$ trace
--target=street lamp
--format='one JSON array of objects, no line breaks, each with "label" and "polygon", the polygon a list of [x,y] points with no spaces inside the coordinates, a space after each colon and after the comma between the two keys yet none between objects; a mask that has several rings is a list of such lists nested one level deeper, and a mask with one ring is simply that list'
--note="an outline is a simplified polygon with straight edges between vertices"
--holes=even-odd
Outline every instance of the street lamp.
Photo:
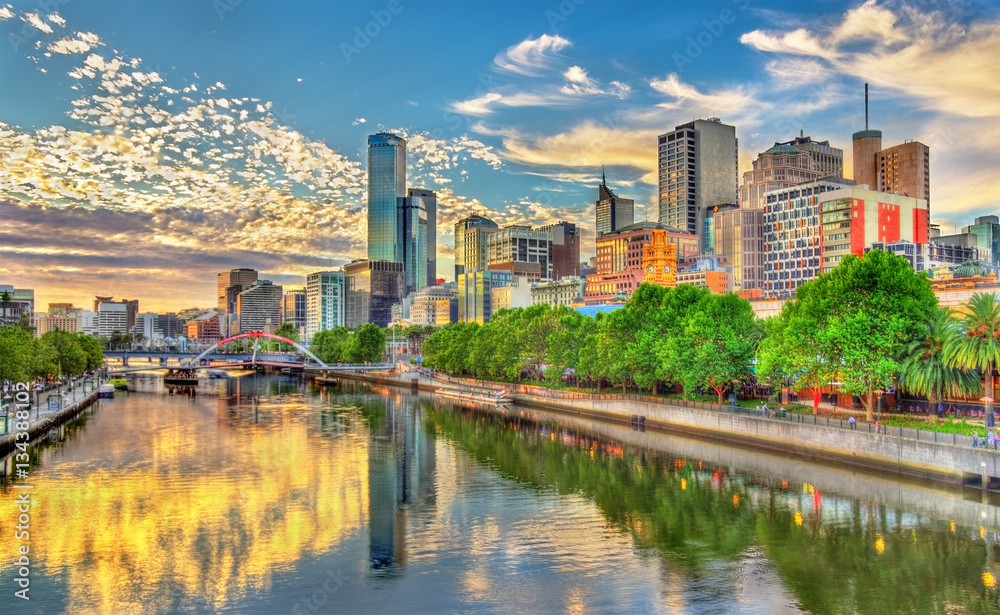
[{"label": "street lamp", "polygon": [[881,389],[874,390],[877,398],[877,406],[878,420],[881,424],[881,400],[883,395],[885,391]]},{"label": "street lamp", "polygon": [[985,412],[985,427],[991,427],[995,426],[995,420],[993,414],[991,410],[991,405],[994,400],[993,398],[987,396],[980,399],[984,404]]}]

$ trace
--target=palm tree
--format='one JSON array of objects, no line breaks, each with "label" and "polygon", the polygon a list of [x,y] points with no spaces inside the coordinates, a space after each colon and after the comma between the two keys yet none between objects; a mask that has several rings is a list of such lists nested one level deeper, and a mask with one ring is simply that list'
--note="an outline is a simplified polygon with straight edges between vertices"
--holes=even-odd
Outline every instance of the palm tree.
[{"label": "palm tree", "polygon": [[[1000,305],[993,294],[975,293],[967,304],[967,313],[962,322],[962,332],[946,342],[943,353],[945,364],[950,367],[956,367],[966,370],[976,370],[985,376],[985,396],[990,399],[994,398],[993,375],[994,369],[1000,362]],[[993,413],[988,411],[987,420],[989,426],[993,425]]]},{"label": "palm tree", "polygon": [[921,328],[919,335],[909,344],[901,361],[900,374],[900,387],[908,392],[927,396],[931,409],[947,395],[974,393],[979,390],[980,383],[979,372],[947,365],[944,359],[944,349],[952,340],[961,336],[962,332],[952,310],[947,308],[938,308],[932,314],[930,318]]}]

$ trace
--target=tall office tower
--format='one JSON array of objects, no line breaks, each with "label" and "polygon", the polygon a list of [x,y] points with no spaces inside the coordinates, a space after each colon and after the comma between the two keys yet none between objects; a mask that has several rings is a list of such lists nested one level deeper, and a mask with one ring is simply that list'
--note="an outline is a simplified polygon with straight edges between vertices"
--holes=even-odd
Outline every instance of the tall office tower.
[{"label": "tall office tower", "polygon": [[282,312],[282,324],[289,323],[293,325],[300,338],[304,337],[306,318],[306,312],[307,298],[305,289],[286,290],[283,299]]},{"label": "tall office tower", "polygon": [[456,281],[460,274],[474,270],[486,270],[487,263],[486,240],[489,234],[499,230],[498,225],[490,219],[479,215],[473,214],[455,223],[454,235],[455,247],[454,252]]},{"label": "tall office tower", "polygon": [[734,290],[761,289],[763,282],[762,259],[763,255],[763,209],[740,208],[715,214],[714,239],[714,254],[724,259],[732,272]]},{"label": "tall office tower", "polygon": [[162,332],[164,336],[173,339],[186,334],[187,330],[187,325],[185,321],[179,318],[176,313],[166,313],[162,314],[158,314],[157,318],[158,322],[157,326]]},{"label": "tall office tower", "polygon": [[129,333],[127,312],[128,308],[127,304],[120,302],[107,302],[98,302],[97,308],[98,334],[104,337],[109,337],[116,333],[119,334],[127,334]]},{"label": "tall office tower", "polygon": [[237,324],[239,333],[246,333],[254,331],[261,331],[272,333],[281,324],[282,308],[282,286],[273,284],[270,280],[259,280],[257,284],[237,294],[236,307]]},{"label": "tall office tower", "polygon": [[828,177],[843,177],[843,150],[830,146],[828,141],[814,141],[809,137],[801,135],[790,141],[778,143],[760,154],[753,163],[753,170],[743,173],[743,183],[740,189],[740,206],[745,209],[761,209],[764,205],[763,195],[768,192],[790,187],[796,184]]},{"label": "tall office tower", "polygon": [[993,265],[1000,265],[1000,217],[992,215],[975,218],[974,224],[963,228],[961,233],[975,235],[976,239],[975,245],[979,248],[981,254],[985,254],[988,249],[989,253],[989,262]]},{"label": "tall office tower", "polygon": [[217,305],[220,315],[220,332],[223,337],[228,337],[236,333],[235,320],[237,296],[243,291],[250,288],[258,282],[258,271],[248,268],[237,268],[217,275],[217,295],[218,301]]},{"label": "tall office tower", "polygon": [[602,183],[598,188],[598,199],[596,203],[596,225],[597,237],[616,230],[624,226],[628,226],[634,223],[634,200],[618,197],[606,184],[606,179],[602,172]]},{"label": "tall office tower", "polygon": [[[139,300],[129,300],[123,299],[117,302],[113,301],[113,297],[105,297],[97,296],[95,299],[95,312],[101,313],[101,305],[110,304],[118,304],[124,306],[125,320],[125,328],[118,330],[120,334],[130,333],[135,326],[138,314],[139,304]],[[119,324],[116,315],[115,325]],[[115,310],[115,315],[119,311]],[[111,312],[106,309],[105,311]]]},{"label": "tall office tower", "polygon": [[541,226],[536,230],[550,233],[552,238],[551,261],[552,269],[551,280],[559,280],[565,277],[580,276],[580,230],[575,224],[561,221],[554,224]]},{"label": "tall office tower", "polygon": [[543,279],[552,279],[552,233],[536,229],[523,225],[510,225],[496,232],[489,233],[486,238],[487,269],[509,271],[514,275],[526,275],[532,281]]},{"label": "tall office tower", "polygon": [[429,285],[434,285],[437,279],[437,266],[436,262],[437,250],[437,208],[436,193],[430,190],[410,188],[407,192],[407,199],[411,201],[418,200],[426,213],[427,238],[426,243],[426,282],[417,288]]},{"label": "tall office tower", "polygon": [[321,271],[307,275],[306,296],[306,311],[305,338],[311,340],[314,335],[320,331],[345,326],[345,274],[341,271]]},{"label": "tall office tower", "polygon": [[400,302],[405,285],[403,264],[385,261],[369,261],[365,259],[358,259],[344,266],[345,288],[345,326],[353,329],[370,322],[386,328],[392,320],[391,307]]},{"label": "tall office tower", "polygon": [[738,202],[738,143],[734,126],[723,124],[719,118],[709,118],[677,126],[674,131],[658,136],[659,199],[659,222],[698,235],[700,249],[704,248],[704,213],[707,207]]},{"label": "tall office tower", "polygon": [[[402,249],[406,288],[404,296],[428,285],[434,278],[429,278],[431,255],[436,249],[436,198],[435,192],[419,189],[410,189],[406,197],[399,199],[398,216],[398,227],[400,234],[398,242]],[[435,221],[433,226],[431,222],[432,215]]]},{"label": "tall office tower", "polygon": [[406,196],[406,140],[391,133],[378,133],[368,137],[368,261],[404,262],[403,246],[399,242],[400,236],[398,208],[400,199]]}]

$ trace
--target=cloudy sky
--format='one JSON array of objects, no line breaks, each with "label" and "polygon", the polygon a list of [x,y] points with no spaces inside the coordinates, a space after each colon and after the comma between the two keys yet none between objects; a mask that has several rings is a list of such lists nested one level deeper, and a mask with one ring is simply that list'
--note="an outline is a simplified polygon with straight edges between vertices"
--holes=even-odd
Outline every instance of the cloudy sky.
[{"label": "cloudy sky", "polygon": [[94,294],[139,299],[143,312],[215,305],[215,273],[250,266],[276,283],[302,287],[306,273],[366,256],[366,136],[384,129],[408,138],[408,185],[439,193],[439,275],[450,277],[453,221],[473,211],[484,211],[499,222],[540,224],[561,219],[584,226],[584,258],[593,254],[594,202],[603,164],[611,186],[655,217],[656,136],[695,118],[717,117],[737,127],[742,172],[759,152],[800,132],[843,149],[850,176],[850,134],[863,128],[863,82],[871,83],[871,127],[881,129],[886,147],[913,138],[931,147],[932,220],[949,233],[980,215],[1000,213],[1000,86],[995,60],[1000,56],[1000,5],[993,0],[764,2],[760,0],[610,3],[596,0],[441,2],[394,0],[343,3],[248,0],[125,1],[39,0],[0,5],[0,283],[35,289],[39,310],[52,300],[91,305]]}]

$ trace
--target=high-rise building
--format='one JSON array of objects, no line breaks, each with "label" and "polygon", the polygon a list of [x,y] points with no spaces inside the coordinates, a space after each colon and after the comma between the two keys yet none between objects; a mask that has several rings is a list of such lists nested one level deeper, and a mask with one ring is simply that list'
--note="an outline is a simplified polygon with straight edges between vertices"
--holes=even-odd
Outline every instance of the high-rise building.
[{"label": "high-rise building", "polygon": [[437,278],[437,267],[436,263],[437,249],[437,204],[436,193],[431,190],[410,188],[407,192],[407,200],[410,207],[414,207],[426,213],[426,238],[425,242],[426,248],[426,275],[425,282],[417,284],[414,291],[428,285],[435,285]]},{"label": "high-rise building", "polygon": [[70,332],[78,332],[82,330],[82,318],[83,312],[82,308],[76,308],[70,303],[49,303],[47,314],[39,320],[38,327],[36,334],[40,336],[50,331],[59,330]]},{"label": "high-rise building", "polygon": [[542,279],[552,279],[552,232],[532,229],[529,225],[512,225],[495,232],[489,233],[486,238],[487,269],[509,271],[514,275],[526,275],[534,281]]},{"label": "high-rise building", "polygon": [[158,322],[157,326],[164,336],[166,338],[176,339],[177,337],[186,335],[187,329],[187,323],[182,319],[178,317],[176,313],[167,313],[163,314],[158,314]]},{"label": "high-rise building", "polygon": [[306,289],[294,289],[285,291],[283,299],[282,313],[282,324],[289,323],[294,327],[300,338],[304,339],[305,335],[307,304],[307,293]]},{"label": "high-rise building", "polygon": [[741,208],[717,213],[714,217],[714,254],[726,262],[731,270],[734,290],[755,289],[763,289],[763,209]]},{"label": "high-rise building", "polygon": [[128,326],[128,304],[123,302],[102,301],[97,304],[97,321],[98,335],[105,337],[110,337],[115,334],[127,334],[130,330]]},{"label": "high-rise building", "polygon": [[354,329],[370,322],[386,328],[392,320],[392,306],[401,301],[405,285],[403,264],[398,262],[372,261],[361,259],[352,262],[344,267],[345,287],[345,326]]},{"label": "high-rise building", "polygon": [[457,286],[455,282],[425,287],[414,294],[412,303],[410,307],[410,320],[413,324],[430,325],[441,325],[453,322],[457,319]]},{"label": "high-rise building", "polygon": [[699,250],[704,247],[704,213],[707,207],[738,202],[738,143],[734,126],[724,124],[716,117],[676,126],[675,130],[658,136],[659,222],[699,236]]},{"label": "high-rise building", "polygon": [[565,277],[576,277],[580,275],[580,230],[575,224],[561,221],[556,223],[539,227],[538,230],[550,233],[552,237],[552,248],[551,259],[552,267],[551,280],[559,280]]},{"label": "high-rise building", "polygon": [[388,133],[378,133],[368,137],[368,261],[404,262],[403,246],[398,242],[401,235],[399,227],[400,223],[398,213],[399,199],[406,197],[406,142],[404,138]]},{"label": "high-rise building", "polygon": [[194,339],[203,344],[214,344],[220,340],[220,323],[219,314],[212,312],[207,312],[188,321],[186,333],[189,339]]},{"label": "high-rise building", "polygon": [[458,293],[458,322],[486,324],[494,313],[492,292],[494,288],[510,285],[514,276],[510,271],[480,270],[473,270],[468,272],[460,274],[457,281]]},{"label": "high-rise building", "polygon": [[975,235],[976,239],[976,245],[983,255],[988,249],[990,252],[988,258],[991,265],[1000,265],[1000,217],[992,215],[975,218],[974,224],[963,228],[962,233]]},{"label": "high-rise building", "polygon": [[136,323],[131,332],[137,336],[141,335],[146,341],[154,341],[163,339],[164,335],[158,326],[158,315],[154,313],[142,313],[137,315],[136,319]]},{"label": "high-rise building", "polygon": [[236,302],[236,314],[239,333],[246,333],[254,331],[261,331],[272,333],[281,324],[282,310],[282,286],[272,284],[271,280],[258,280],[257,284],[239,293]]},{"label": "high-rise building", "polygon": [[258,280],[258,271],[248,268],[237,268],[217,275],[217,305],[220,316],[220,332],[225,337],[235,334],[238,329],[235,325],[237,296],[242,292],[254,286]]},{"label": "high-rise building", "polygon": [[486,241],[489,234],[499,231],[499,226],[489,218],[474,214],[456,222],[454,229],[455,254],[455,271],[456,281],[460,274],[474,269],[485,270],[487,266],[487,258]]},{"label": "high-rise building", "polygon": [[306,310],[305,339],[311,340],[317,332],[345,326],[345,275],[343,271],[321,271],[307,275],[306,294]]},{"label": "high-rise building", "polygon": [[796,184],[817,180],[826,177],[843,177],[843,150],[829,145],[829,141],[813,141],[811,137],[800,136],[790,141],[778,143],[760,154],[753,163],[753,170],[743,173],[743,183],[740,189],[740,206],[745,209],[761,209],[764,204],[763,197],[766,193],[791,187]]},{"label": "high-rise building", "polygon": [[[399,244],[402,248],[402,259],[405,275],[406,295],[428,285],[428,256],[430,252],[430,240],[433,233],[429,224],[428,206],[436,210],[436,197],[433,192],[423,190],[415,191],[411,189],[406,197],[399,200],[398,215]],[[415,192],[424,194],[424,196],[414,195]]]},{"label": "high-rise building", "polygon": [[929,214],[926,200],[882,192],[877,192],[854,186],[831,191],[822,195],[819,200],[822,227],[820,241],[822,248],[821,274],[837,267],[844,256],[851,254],[862,256],[865,248],[877,242],[892,243],[904,240],[916,243],[928,243]]},{"label": "high-rise building", "polygon": [[[597,237],[634,223],[634,200],[617,196],[606,184],[606,179],[602,172],[602,183],[598,188],[598,199],[596,203],[596,227]],[[578,273],[569,275],[580,275]]]},{"label": "high-rise building", "polygon": [[762,263],[763,284],[759,287],[769,296],[786,297],[794,295],[796,289],[805,282],[816,278],[821,273],[823,252],[822,235],[821,201],[829,193],[850,187],[848,181],[835,181],[824,180],[800,185],[766,194],[764,200],[762,239],[763,246]]}]

